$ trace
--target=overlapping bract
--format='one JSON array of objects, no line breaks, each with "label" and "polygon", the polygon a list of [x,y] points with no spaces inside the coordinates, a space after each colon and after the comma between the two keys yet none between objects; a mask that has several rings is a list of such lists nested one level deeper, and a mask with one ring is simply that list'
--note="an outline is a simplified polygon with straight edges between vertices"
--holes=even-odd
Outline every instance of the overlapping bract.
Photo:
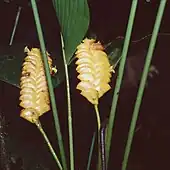
[{"label": "overlapping bract", "polygon": [[[24,108],[21,112],[20,116],[32,123],[36,123],[34,122],[42,115],[46,112],[50,110],[50,104],[49,93],[46,79],[45,75],[44,66],[43,64],[40,50],[36,48],[31,48],[31,52],[26,46],[25,51],[27,55],[23,64],[21,77],[20,84],[21,89],[20,93],[20,97],[21,103],[20,101],[20,106]],[[50,73],[52,73],[52,60],[47,53],[48,57],[48,61],[50,69]]]},{"label": "overlapping bract", "polygon": [[95,105],[98,104],[98,99],[104,95],[111,88],[109,84],[111,77],[112,72],[115,72],[110,64],[106,53],[103,51],[104,49],[100,42],[96,43],[94,39],[86,39],[88,38],[84,39],[82,43],[77,47],[76,56],[78,59],[76,62],[77,66],[78,65],[76,69],[79,74],[77,78],[81,80],[77,86],[77,89],[81,90],[81,95],[82,95],[88,99],[88,101]]}]

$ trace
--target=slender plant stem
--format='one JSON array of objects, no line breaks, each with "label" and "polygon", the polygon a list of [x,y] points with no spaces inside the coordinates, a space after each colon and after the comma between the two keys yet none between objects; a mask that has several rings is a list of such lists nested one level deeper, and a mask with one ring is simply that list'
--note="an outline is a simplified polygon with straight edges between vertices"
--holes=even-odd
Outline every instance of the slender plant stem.
[{"label": "slender plant stem", "polygon": [[156,19],[156,21],[154,27],[153,32],[150,43],[147,56],[146,57],[145,65],[144,68],[141,80],[139,87],[138,93],[137,96],[133,113],[132,119],[128,136],[128,138],[125,150],[124,159],[122,165],[122,170],[126,170],[127,165],[130,152],[133,138],[135,129],[138,116],[140,107],[142,100],[142,99],[144,92],[146,82],[152,58],[154,49],[155,47],[156,41],[162,18],[166,4],[167,1],[166,0],[162,1],[164,0],[160,1],[160,4]]},{"label": "slender plant stem", "polygon": [[95,140],[96,136],[96,132],[94,132],[91,145],[89,154],[87,166],[87,170],[90,170],[90,167],[92,156],[93,151],[94,147]]},{"label": "slender plant stem", "polygon": [[100,131],[101,123],[100,116],[98,108],[98,105],[94,105],[95,110],[96,114],[97,121],[98,129],[98,133]]},{"label": "slender plant stem", "polygon": [[62,49],[63,54],[63,58],[65,70],[66,79],[67,93],[67,97],[68,113],[68,119],[69,135],[69,140],[70,156],[70,169],[73,170],[74,170],[74,154],[73,149],[74,151],[73,144],[73,137],[72,122],[71,104],[70,89],[69,80],[68,69],[66,59],[64,48],[64,42],[62,34],[60,32],[61,37]]},{"label": "slender plant stem", "polygon": [[106,144],[106,154],[107,168],[108,166],[109,156],[110,152],[111,140],[112,138],[113,128],[115,117],[116,110],[119,94],[121,84],[123,76],[124,68],[126,60],[126,58],[128,50],[130,39],[132,31],[134,20],[137,7],[138,0],[133,0],[132,3],[129,19],[127,28],[126,33],[125,40],[123,48],[122,55],[118,72],[118,76],[116,82],[113,98],[112,103],[111,111],[109,119],[107,135]]},{"label": "slender plant stem", "polygon": [[[140,42],[151,37],[152,35],[152,33],[151,33],[149,34],[148,34],[138,39],[130,40],[132,41],[130,42],[135,44]],[[170,32],[162,32],[158,33],[159,38],[161,36],[170,36]],[[124,39],[124,37],[123,36],[120,36],[116,37],[116,39]]]},{"label": "slender plant stem", "polygon": [[49,66],[46,51],[43,35],[38,12],[37,7],[35,0],[31,0],[31,3],[33,11],[35,21],[38,35],[40,43],[41,50],[44,63],[46,76],[49,89],[50,98],[51,100],[51,104],[53,112],[54,121],[55,125],[55,128],[57,135],[59,147],[61,157],[62,165],[64,170],[67,170],[66,158],[65,155],[64,148],[60,126],[58,115],[56,104],[55,97],[54,93],[53,86],[49,69]]},{"label": "slender plant stem", "polygon": [[95,110],[96,114],[98,128],[97,128],[98,142],[98,168],[96,169],[100,170],[101,168],[101,159],[100,144],[100,133],[101,123],[100,116],[98,108],[98,105],[94,105]]},{"label": "slender plant stem", "polygon": [[52,154],[60,170],[62,170],[63,169],[59,160],[50,142],[44,130],[43,129],[41,124],[39,120],[38,119],[36,123],[35,123],[37,127],[43,136]]},{"label": "slender plant stem", "polygon": [[9,46],[10,45],[11,46],[12,45],[15,34],[16,30],[18,24],[21,11],[22,7],[19,6],[18,9],[15,21],[12,33],[10,40]]}]

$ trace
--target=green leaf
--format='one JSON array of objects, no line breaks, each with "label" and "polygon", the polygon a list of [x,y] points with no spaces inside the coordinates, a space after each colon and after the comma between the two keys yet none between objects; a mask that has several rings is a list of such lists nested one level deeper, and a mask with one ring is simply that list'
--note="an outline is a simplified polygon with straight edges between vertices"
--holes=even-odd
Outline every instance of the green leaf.
[{"label": "green leaf", "polygon": [[124,40],[120,39],[115,39],[117,40],[114,40],[110,42],[109,43],[104,45],[105,46],[105,50],[107,54],[111,65],[113,65],[113,66],[115,69],[118,64],[121,58],[122,51],[123,47]]},{"label": "green leaf", "polygon": [[63,37],[64,41],[65,51],[66,56],[67,64],[70,64],[71,59],[75,51],[78,44],[80,44],[86,33],[88,29],[89,23],[89,10],[87,2],[87,0],[53,0],[53,4],[60,24],[61,30]]},{"label": "green leaf", "polygon": [[[10,84],[19,88],[20,88],[19,83],[20,83],[20,79],[22,66],[25,56],[24,49],[25,45],[23,44],[15,44],[17,45],[7,46],[0,46],[0,80]],[[53,77],[52,75],[52,80],[54,88],[58,86],[64,79],[65,74],[64,69],[62,58],[62,57],[55,57],[55,59],[57,58],[57,61],[54,61],[54,66],[55,64],[58,71]],[[52,57],[54,57],[53,54]],[[51,54],[50,51],[49,53]]]}]

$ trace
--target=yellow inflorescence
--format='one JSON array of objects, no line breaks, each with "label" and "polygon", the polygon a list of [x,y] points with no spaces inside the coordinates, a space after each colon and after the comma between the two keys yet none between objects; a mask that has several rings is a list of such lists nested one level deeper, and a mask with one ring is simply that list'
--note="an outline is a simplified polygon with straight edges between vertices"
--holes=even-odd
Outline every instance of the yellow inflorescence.
[{"label": "yellow inflorescence", "polygon": [[[32,48],[31,51],[26,47],[25,46],[25,51],[27,55],[23,64],[21,77],[20,82],[21,91],[20,92],[20,97],[21,103],[20,101],[20,106],[24,108],[21,112],[20,116],[32,123],[36,123],[34,122],[42,115],[46,112],[50,110],[50,104],[49,93],[46,79],[45,74],[44,67],[42,59],[40,50],[36,48]],[[49,66],[50,68],[50,72],[51,74],[53,70],[52,65],[52,59],[50,58],[48,53],[47,52]]]},{"label": "yellow inflorescence", "polygon": [[106,53],[103,51],[104,49],[100,42],[96,43],[94,39],[86,39],[88,38],[84,39],[82,43],[77,47],[76,56],[78,59],[76,62],[77,66],[78,65],[76,69],[79,74],[77,78],[81,80],[77,86],[77,89],[81,90],[81,95],[82,95],[88,99],[88,101],[95,105],[98,104],[98,99],[104,95],[111,88],[109,84],[111,77],[111,72],[115,72],[110,64]]}]

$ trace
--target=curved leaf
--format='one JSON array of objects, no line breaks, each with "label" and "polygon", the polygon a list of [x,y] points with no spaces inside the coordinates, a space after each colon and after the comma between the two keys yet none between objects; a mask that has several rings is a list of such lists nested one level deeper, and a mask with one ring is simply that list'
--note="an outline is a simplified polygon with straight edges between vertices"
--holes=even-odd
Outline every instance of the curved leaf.
[{"label": "curved leaf", "polygon": [[[7,46],[0,46],[0,80],[20,88],[19,83],[20,83],[20,79],[22,66],[24,59],[25,55],[24,50],[25,44],[15,44],[17,45]],[[64,79],[65,74],[64,69],[62,58],[62,57],[55,57],[52,55],[55,59],[57,58],[57,60],[56,62],[55,60],[53,65],[56,65],[58,72],[56,75],[52,76],[52,80],[54,88],[58,86]],[[54,54],[52,53],[48,52],[51,54]]]},{"label": "curved leaf", "polygon": [[70,62],[73,55],[78,44],[80,44],[80,43],[84,37],[88,29],[89,23],[89,10],[87,2],[87,0],[53,0],[53,4],[60,24],[61,30],[63,37],[64,41],[65,51],[67,63],[68,64],[72,63]]}]

